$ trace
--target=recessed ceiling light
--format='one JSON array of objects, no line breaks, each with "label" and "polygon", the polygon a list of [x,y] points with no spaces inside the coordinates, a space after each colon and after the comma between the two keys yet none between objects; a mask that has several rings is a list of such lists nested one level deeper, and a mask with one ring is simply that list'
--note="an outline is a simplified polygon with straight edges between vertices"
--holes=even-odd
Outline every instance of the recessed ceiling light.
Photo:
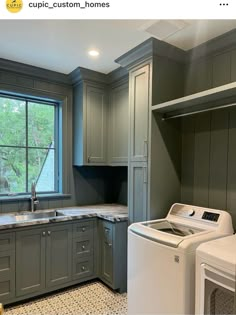
[{"label": "recessed ceiling light", "polygon": [[100,53],[96,50],[90,50],[88,53],[89,55],[93,57],[97,57],[99,54]]}]

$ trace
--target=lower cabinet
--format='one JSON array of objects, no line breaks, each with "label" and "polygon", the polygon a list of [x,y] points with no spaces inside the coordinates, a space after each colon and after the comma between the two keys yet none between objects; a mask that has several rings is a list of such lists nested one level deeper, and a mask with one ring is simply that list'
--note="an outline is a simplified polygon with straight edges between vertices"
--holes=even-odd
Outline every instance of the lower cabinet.
[{"label": "lower cabinet", "polygon": [[0,234],[0,301],[3,303],[8,300],[14,297],[15,295],[15,234],[14,232],[12,233],[4,233]]},{"label": "lower cabinet", "polygon": [[76,223],[73,226],[73,264],[72,266],[73,280],[79,279],[83,279],[83,278],[92,276],[94,273],[94,221],[86,221],[82,222]]},{"label": "lower cabinet", "polygon": [[65,224],[67,225],[54,226],[47,229],[46,234],[46,286],[49,287],[69,282],[71,279],[72,271],[71,273],[72,255],[72,245],[71,247],[72,239],[72,228],[71,224]]},{"label": "lower cabinet", "polygon": [[71,280],[71,270],[72,252],[71,248],[72,232],[72,228],[70,224],[64,224],[66,225],[61,225],[42,228],[35,228],[25,231],[16,232],[16,295],[20,296],[32,293],[40,292],[42,289],[65,283]]},{"label": "lower cabinet", "polygon": [[99,245],[100,253],[100,278],[108,285],[115,290],[119,290],[121,292],[125,292],[127,288],[127,226],[128,228],[127,221],[123,221],[114,223],[100,219],[99,220],[99,235],[100,247]]},{"label": "lower cabinet", "polygon": [[127,274],[127,221],[113,223],[102,219],[91,218],[64,223],[54,223],[18,228],[6,233],[0,231],[0,301],[5,304],[15,302],[42,294],[71,285],[98,277],[113,289],[123,292],[126,290]]},{"label": "lower cabinet", "polygon": [[44,228],[36,229],[38,228],[33,228],[29,230],[16,232],[16,297],[22,296],[28,294],[40,292],[41,290],[45,288],[45,276],[46,238],[46,232]]}]

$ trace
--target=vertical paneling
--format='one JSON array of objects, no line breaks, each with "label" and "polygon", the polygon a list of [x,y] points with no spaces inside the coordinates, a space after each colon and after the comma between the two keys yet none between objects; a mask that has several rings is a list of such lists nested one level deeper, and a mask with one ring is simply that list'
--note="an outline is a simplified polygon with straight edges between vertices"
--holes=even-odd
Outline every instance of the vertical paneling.
[{"label": "vertical paneling", "polygon": [[209,57],[209,59],[205,59],[198,61],[193,62],[189,65],[188,66],[185,72],[185,89],[184,94],[187,95],[199,92],[205,90],[210,89],[212,86],[212,61]]},{"label": "vertical paneling", "polygon": [[217,110],[217,111],[212,112],[211,128],[210,149],[210,167],[209,190],[209,207],[214,208],[226,209],[226,194],[227,172],[228,138],[228,111]]},{"label": "vertical paneling", "polygon": [[202,114],[196,116],[195,125],[195,139],[194,162],[194,188],[193,203],[198,205],[208,207],[208,197],[209,175],[209,168],[210,146],[210,126],[211,116],[209,112]]},{"label": "vertical paneling", "polygon": [[228,209],[236,215],[236,108],[230,110],[229,125],[229,141],[228,162],[228,171],[227,190],[227,209]]},{"label": "vertical paneling", "polygon": [[231,58],[231,53],[229,52],[215,56],[213,59],[213,87],[214,87],[230,83],[230,78]]},{"label": "vertical paneling", "polygon": [[182,202],[192,204],[193,202],[193,195],[194,173],[194,139],[195,118],[196,117],[192,116],[191,117],[185,118],[182,119],[182,133],[183,131],[182,138],[182,172],[181,176],[182,180],[181,193],[181,198]]},{"label": "vertical paneling", "polygon": [[236,50],[233,50],[231,53],[231,69],[230,67],[231,73],[231,82],[232,82],[236,81]]}]

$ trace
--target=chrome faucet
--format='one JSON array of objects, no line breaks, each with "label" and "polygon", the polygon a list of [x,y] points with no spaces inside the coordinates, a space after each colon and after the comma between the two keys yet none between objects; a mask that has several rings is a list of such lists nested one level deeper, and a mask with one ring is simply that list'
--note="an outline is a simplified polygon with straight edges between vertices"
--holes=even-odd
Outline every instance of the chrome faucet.
[{"label": "chrome faucet", "polygon": [[34,212],[35,210],[35,204],[36,206],[39,202],[36,196],[36,183],[34,182],[32,182],[31,187],[31,212]]}]

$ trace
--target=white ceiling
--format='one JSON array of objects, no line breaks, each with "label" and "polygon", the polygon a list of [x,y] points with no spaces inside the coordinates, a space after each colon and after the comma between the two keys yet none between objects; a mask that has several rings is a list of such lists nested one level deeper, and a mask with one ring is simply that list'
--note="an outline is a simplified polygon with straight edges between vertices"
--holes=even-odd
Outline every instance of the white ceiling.
[{"label": "white ceiling", "polygon": [[[126,52],[152,36],[165,41],[182,49],[187,50],[192,48],[210,39],[236,28],[236,20],[0,20],[0,58],[8,59],[56,71],[67,74],[79,66],[105,73],[108,73],[119,66],[113,61]],[[100,52],[100,56],[96,58],[90,58],[86,52],[90,49],[98,49]]]}]

